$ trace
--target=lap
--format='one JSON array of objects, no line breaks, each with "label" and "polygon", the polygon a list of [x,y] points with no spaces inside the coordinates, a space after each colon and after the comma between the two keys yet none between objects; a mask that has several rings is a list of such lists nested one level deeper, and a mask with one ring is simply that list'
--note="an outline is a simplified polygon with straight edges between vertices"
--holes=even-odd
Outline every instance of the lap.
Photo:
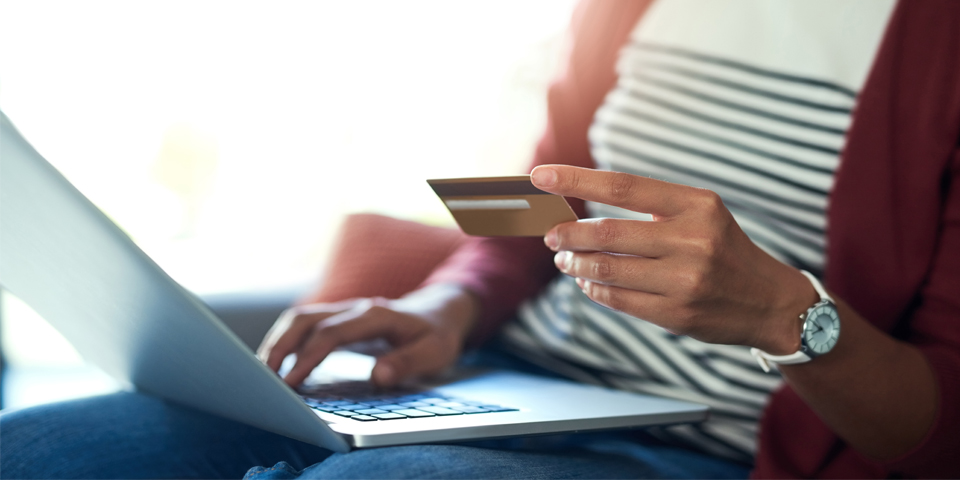
[{"label": "lap", "polygon": [[331,454],[324,449],[255,428],[183,407],[150,396],[133,393],[118,393],[109,395],[40,406],[17,411],[4,412],[0,417],[0,470],[5,478],[240,478],[253,465],[269,465],[285,460],[299,469],[318,462]]},{"label": "lap", "polygon": [[[336,454],[311,445],[144,395],[133,393],[120,393],[0,413],[0,470],[5,478],[240,478],[246,471],[248,478],[682,478],[746,478],[747,467],[677,447],[668,446],[639,434],[623,433],[578,434],[520,438],[449,445],[424,445],[393,447]],[[483,352],[468,363],[547,374],[499,352]]]},{"label": "lap", "polygon": [[334,455],[301,471],[282,463],[269,468],[259,467],[250,470],[245,479],[311,479],[334,478],[353,479],[366,478],[401,479],[580,479],[603,478],[617,479],[652,478],[745,478],[749,472],[746,467],[685,450],[660,445],[637,442],[625,435],[611,434],[578,434],[476,444],[452,445],[422,445],[363,450]]}]

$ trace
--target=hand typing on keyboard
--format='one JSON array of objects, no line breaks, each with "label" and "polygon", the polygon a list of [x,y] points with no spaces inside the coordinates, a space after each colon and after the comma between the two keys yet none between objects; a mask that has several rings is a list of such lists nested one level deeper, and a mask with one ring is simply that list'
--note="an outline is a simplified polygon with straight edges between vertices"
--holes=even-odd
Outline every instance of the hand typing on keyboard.
[{"label": "hand typing on keyboard", "polygon": [[378,298],[350,300],[334,303],[297,306],[285,311],[267,334],[258,351],[258,357],[276,372],[288,355],[296,353],[296,363],[283,379],[290,385],[296,387],[336,348],[353,343],[383,339],[392,349],[379,356],[370,378],[378,386],[389,387],[409,378],[426,376],[438,373],[452,365],[460,355],[465,339],[473,325],[477,307],[472,295],[457,286],[445,284],[430,285],[396,300]]}]

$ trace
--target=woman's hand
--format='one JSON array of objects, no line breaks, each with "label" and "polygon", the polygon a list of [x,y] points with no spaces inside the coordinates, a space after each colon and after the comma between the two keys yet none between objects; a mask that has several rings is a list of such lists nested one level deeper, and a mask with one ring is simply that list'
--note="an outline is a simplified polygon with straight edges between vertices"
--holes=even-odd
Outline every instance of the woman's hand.
[{"label": "woman's hand", "polygon": [[611,219],[592,219],[558,225],[545,236],[546,246],[558,252],[554,260],[561,271],[576,278],[583,291],[595,302],[659,325],[671,331],[707,342],[753,346],[773,354],[789,354],[799,350],[801,322],[798,317],[819,298],[809,281],[797,270],[778,261],[757,247],[740,228],[717,194],[708,190],[678,185],[634,175],[566,166],[552,165],[537,167],[532,173],[533,184],[547,192],[606,204],[653,215],[654,221]]},{"label": "woman's hand", "polygon": [[296,363],[284,379],[290,386],[299,386],[325,357],[338,347],[354,343],[382,339],[394,349],[378,358],[371,375],[372,381],[381,386],[392,386],[408,378],[439,373],[454,363],[458,358],[476,315],[477,306],[473,296],[457,286],[440,284],[426,287],[397,300],[378,298],[349,300],[335,303],[298,306],[285,311],[267,334],[258,351],[258,355],[272,370],[277,371],[286,357],[293,352],[297,355]]}]

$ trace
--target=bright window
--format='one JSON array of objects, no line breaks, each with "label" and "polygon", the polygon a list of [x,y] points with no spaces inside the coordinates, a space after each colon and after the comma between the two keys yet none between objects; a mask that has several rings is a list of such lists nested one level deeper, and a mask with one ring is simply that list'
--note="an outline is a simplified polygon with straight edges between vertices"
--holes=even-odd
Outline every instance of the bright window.
[{"label": "bright window", "polygon": [[[0,106],[40,152],[133,237],[168,272],[187,287],[204,292],[310,281],[318,271],[338,222],[349,212],[373,212],[449,226],[449,216],[423,180],[438,177],[515,174],[529,158],[544,121],[545,88],[556,66],[573,2],[552,0],[253,2],[199,1],[112,1],[62,2],[6,0],[0,4]],[[29,364],[32,357],[76,362],[42,325],[16,305],[4,318],[4,344],[17,343],[10,361]]]}]

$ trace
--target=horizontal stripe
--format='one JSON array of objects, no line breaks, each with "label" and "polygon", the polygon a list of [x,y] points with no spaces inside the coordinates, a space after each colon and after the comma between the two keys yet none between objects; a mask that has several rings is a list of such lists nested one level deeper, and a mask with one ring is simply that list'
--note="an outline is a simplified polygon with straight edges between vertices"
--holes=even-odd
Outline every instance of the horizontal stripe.
[{"label": "horizontal stripe", "polygon": [[445,205],[451,210],[512,210],[531,209],[530,205],[525,199],[500,199],[478,200],[459,200],[449,199],[444,201]]},{"label": "horizontal stripe", "polygon": [[628,107],[618,107],[615,111],[650,123],[701,139],[710,141],[782,163],[799,168],[832,175],[834,169],[814,165],[768,151],[733,140],[710,134],[704,131],[666,120],[661,117],[642,112]]},{"label": "horizontal stripe", "polygon": [[[609,347],[609,339],[595,338],[588,338],[579,333],[575,335],[569,321],[569,317],[558,313],[555,305],[567,305],[569,302],[545,301],[529,303],[530,307],[521,318],[528,323],[538,323],[551,326],[554,331],[564,331],[564,343],[557,351],[565,352],[571,349],[582,349],[588,352],[593,358],[593,363],[599,367],[618,374],[629,375],[636,375],[636,368],[632,368],[635,364],[630,362],[619,349]],[[560,327],[557,323],[567,320],[565,327]],[[570,288],[558,288],[555,293],[566,290]],[[565,286],[572,281],[560,285]]]},{"label": "horizontal stripe", "polygon": [[846,130],[789,117],[769,111],[730,101],[670,82],[658,79],[649,75],[637,73],[631,77],[635,80],[657,86],[683,95],[726,108],[791,125],[841,136],[846,135]]},{"label": "horizontal stripe", "polygon": [[777,72],[741,62],[730,60],[691,51],[685,49],[650,43],[632,41],[631,45],[641,50],[649,50],[682,57],[730,68],[757,75],[795,83],[823,88],[846,95],[854,100],[857,96],[854,90],[836,83],[819,79]]},{"label": "horizontal stripe", "polygon": [[626,87],[619,87],[627,91],[628,95],[638,99],[687,116],[693,118],[727,128],[755,135],[786,144],[830,154],[839,155],[839,149],[824,145],[797,139],[774,133],[761,129],[752,127],[745,124],[726,120],[719,117],[701,113],[692,109],[686,108],[676,103],[665,100],[640,92],[635,91]]},{"label": "horizontal stripe", "polygon": [[756,231],[770,239],[783,244],[792,250],[808,252],[812,255],[820,257],[825,246],[825,242],[822,237],[817,240],[812,239],[785,228],[779,228],[771,219],[747,210],[732,207],[731,211],[737,220],[738,225],[747,233]]},{"label": "horizontal stripe", "polygon": [[[740,388],[735,384],[720,377],[706,364],[694,361],[694,358],[681,350],[676,345],[665,338],[662,328],[635,321],[629,322],[636,330],[656,351],[660,352],[678,369],[683,372],[706,392],[715,398],[726,399],[735,403],[749,402],[752,406],[762,407],[765,402],[766,396],[755,391]],[[627,314],[611,312],[608,314],[619,316],[626,321],[630,318]]]},{"label": "horizontal stripe", "polygon": [[[784,117],[840,130],[848,130],[851,123],[850,114],[813,108],[795,103],[787,102],[729,87],[678,73],[672,70],[646,68],[648,60],[630,55],[631,67],[625,69],[624,81],[637,81],[634,76],[641,74],[653,79],[741,105],[775,113]],[[676,99],[683,99],[696,109],[698,104],[707,104],[702,100],[679,94],[663,87],[655,85],[648,85],[643,88],[653,94],[661,96],[671,95]],[[763,85],[764,89],[773,92],[781,92],[780,85]],[[740,80],[746,85],[754,84]],[[787,97],[785,89],[782,94]],[[825,135],[822,131],[816,134]],[[798,128],[794,125],[789,128]]]},{"label": "horizontal stripe", "polygon": [[820,103],[793,96],[781,94],[776,92],[755,87],[716,76],[701,73],[688,69],[660,63],[641,63],[640,67],[662,70],[718,85],[747,93],[801,106],[831,112],[849,114],[853,111],[849,106],[839,106]]},{"label": "horizontal stripe", "polygon": [[[655,373],[665,373],[669,370],[683,378],[688,385],[705,395],[718,400],[736,404],[742,404],[746,402],[754,403],[758,400],[756,396],[742,391],[725,389],[722,382],[703,374],[689,360],[685,355],[678,355],[676,350],[671,348],[664,348],[656,335],[644,335],[637,331],[636,320],[628,321],[620,314],[598,306],[590,311],[589,316],[601,315],[619,324],[632,334],[627,339],[618,339],[622,342],[635,340],[638,344],[637,348],[644,347],[661,359],[660,367]],[[595,321],[592,326],[598,329],[606,327]]]},{"label": "horizontal stripe", "polygon": [[[741,191],[768,201],[773,201],[779,204],[791,207],[799,211],[822,214],[823,208],[807,204],[785,197],[780,193],[767,192],[726,179],[694,169],[680,166],[678,164],[637,151],[631,148],[612,143],[604,146],[603,148],[613,152],[646,162],[652,165],[657,165],[676,172],[685,174],[690,177],[701,179],[715,185],[727,187]],[[644,174],[635,170],[627,173]]]},{"label": "horizontal stripe", "polygon": [[639,139],[665,147],[676,150],[733,167],[737,170],[750,172],[798,189],[818,194],[825,195],[827,190],[812,187],[776,173],[771,169],[763,169],[747,165],[733,158],[719,155],[706,151],[689,147],[679,143],[643,133],[634,129],[617,125],[606,125],[609,130],[621,133]]},{"label": "horizontal stripe", "polygon": [[611,169],[673,183],[711,190],[720,195],[726,203],[776,218],[802,229],[822,233],[825,225],[825,212],[827,200],[825,196],[790,188],[759,182],[759,177],[747,172],[739,172],[685,153],[672,151],[660,146],[643,142],[615,132],[605,131],[591,135],[591,140],[597,140],[592,151],[597,159],[597,168]]},{"label": "horizontal stripe", "polygon": [[[566,338],[550,334],[551,327],[539,321],[530,321],[536,318],[522,308],[521,307],[520,314],[526,321],[519,323],[535,338],[545,340],[552,351],[561,353],[569,361],[574,361],[582,364],[591,365],[602,365],[607,362],[604,358],[592,350],[581,348],[571,348],[576,346],[569,343]],[[527,308],[532,308],[532,306],[527,306]]]},{"label": "horizontal stripe", "polygon": [[[708,125],[686,121],[671,113],[655,107],[630,106],[617,109],[606,107],[597,112],[589,138],[597,144],[604,142],[604,136],[615,137],[621,132],[601,130],[599,123],[613,125],[681,145],[689,149],[706,152],[729,160],[749,170],[749,174],[759,179],[766,176],[767,172],[800,184],[809,189],[825,192],[832,188],[834,165],[826,155],[783,145],[773,144],[767,140],[738,133]],[[685,161],[686,153],[678,155],[660,145],[633,137],[630,144],[642,149],[644,144],[651,147],[647,153],[656,154],[677,161]],[[738,168],[731,169],[726,165],[694,155],[688,157],[696,161],[692,166],[711,165],[711,170],[739,172]],[[817,203],[823,204],[824,193],[804,192],[798,199],[805,198]]]},{"label": "horizontal stripe", "polygon": [[[616,65],[617,73],[624,77],[634,70],[651,63],[667,65],[723,79],[763,90],[774,92],[788,96],[822,104],[846,107],[852,110],[858,100],[830,90],[808,85],[788,82],[765,76],[760,76],[739,70],[727,68],[722,66],[664,53],[627,47],[623,51]],[[681,74],[662,71],[661,75],[679,78]],[[690,82],[699,81],[690,78]],[[846,115],[837,112],[841,117]],[[717,89],[724,88],[717,85]]]},{"label": "horizontal stripe", "polygon": [[725,200],[733,200],[756,207],[758,211],[769,211],[782,213],[806,225],[819,228],[823,226],[823,214],[826,208],[827,200],[824,194],[796,188],[787,184],[774,182],[753,172],[732,168],[711,159],[674,149],[638,138],[610,129],[605,129],[589,137],[595,141],[594,155],[609,154],[609,162],[597,160],[599,168],[627,169],[631,173],[689,186],[708,189],[720,194]]},{"label": "horizontal stripe", "polygon": [[[658,84],[643,81],[629,76],[620,79],[617,85],[631,91],[640,92],[696,112],[764,131],[837,150],[843,146],[844,136],[831,132],[801,127],[796,124],[776,121],[745,111],[685,94]],[[682,78],[665,78],[682,86],[701,91],[707,94],[756,109],[774,112],[783,117],[794,118],[800,121],[824,126],[829,129],[845,130],[849,128],[848,118],[841,114],[812,114],[810,109],[784,109],[770,101],[761,101],[756,97],[725,95],[709,84],[689,85],[694,83]],[[611,101],[606,106],[617,105]],[[654,77],[665,77],[663,74]]]}]

